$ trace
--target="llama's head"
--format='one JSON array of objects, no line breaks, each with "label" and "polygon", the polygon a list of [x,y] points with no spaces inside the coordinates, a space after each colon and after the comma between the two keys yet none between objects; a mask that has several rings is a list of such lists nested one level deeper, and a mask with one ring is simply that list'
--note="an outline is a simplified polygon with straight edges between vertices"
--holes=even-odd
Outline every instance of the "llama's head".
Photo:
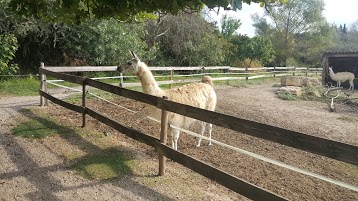
[{"label": "llama's head", "polygon": [[130,51],[132,58],[125,63],[119,66],[118,66],[117,70],[120,72],[128,72],[136,74],[139,71],[140,65],[139,65],[141,62],[137,55],[132,51]]}]

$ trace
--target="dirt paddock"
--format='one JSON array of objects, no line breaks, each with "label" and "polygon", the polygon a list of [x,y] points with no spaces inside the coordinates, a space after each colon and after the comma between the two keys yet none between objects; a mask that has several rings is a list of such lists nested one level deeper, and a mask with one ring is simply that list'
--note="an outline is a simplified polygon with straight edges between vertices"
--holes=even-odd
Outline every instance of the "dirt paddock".
[{"label": "dirt paddock", "polygon": [[[327,104],[314,101],[286,101],[278,99],[274,92],[273,82],[262,85],[256,85],[245,88],[237,88],[225,86],[215,86],[218,97],[218,105],[216,111],[238,117],[308,134],[342,142],[358,146],[358,114],[339,112],[329,112]],[[180,151],[221,169],[231,174],[292,200],[358,200],[358,193],[329,183],[282,168],[261,161],[216,145],[208,146],[205,140],[199,148],[195,147],[196,139],[185,134],[181,134],[178,145]],[[266,157],[298,167],[353,185],[358,187],[358,167],[264,140],[213,125],[213,139],[217,140],[236,147],[262,155]],[[123,109],[93,98],[88,100],[87,106],[95,109],[107,115],[136,129],[158,137],[160,125]],[[196,188],[188,189],[178,195],[172,193],[179,189],[171,189],[168,184],[167,188],[161,187],[156,187],[154,192],[142,187],[130,193],[122,193],[129,198],[125,200],[152,200],[159,197],[163,200],[194,200]],[[196,177],[200,184],[195,184],[196,180],[191,179],[181,185],[200,185],[207,190],[207,195],[197,198],[201,200],[238,200],[246,199],[212,182]],[[156,155],[153,149],[142,144],[129,139],[122,135],[112,135],[116,132],[111,130],[112,137],[124,143],[129,147],[138,151],[141,156],[154,163],[154,173],[156,162]],[[72,125],[80,125],[81,116],[58,106],[52,105],[43,110],[50,116]],[[42,152],[34,145],[38,143],[44,145],[52,143],[46,141],[36,142],[15,138],[6,137],[2,139],[0,154],[8,152],[12,144],[21,143],[28,149],[29,155],[36,154],[36,150]],[[26,188],[26,183],[19,182],[12,183],[7,180],[10,176],[12,169],[11,165],[1,165],[0,170],[0,193],[7,195],[4,187],[12,189],[11,184],[16,184],[16,188]],[[101,184],[101,190],[96,189],[96,185],[90,183],[88,188],[92,189],[103,200],[112,200],[113,197],[102,197],[105,192],[118,191],[118,186],[113,187],[113,183]],[[115,102],[127,108],[137,111],[146,110],[147,106],[142,103],[119,97]],[[179,165],[168,161],[168,177],[177,177],[183,179],[183,175],[192,173]],[[65,170],[57,173],[57,178],[66,178],[71,185],[86,183],[82,177],[74,176],[73,172]],[[51,195],[51,188],[61,191],[56,182],[51,182],[50,186],[41,183],[39,178],[32,178],[38,185],[32,188],[45,188],[47,194]],[[109,128],[88,117],[87,127],[107,132]],[[52,166],[61,170],[61,159],[54,159],[44,160],[40,167]],[[72,192],[68,195],[62,195],[63,200],[72,196],[77,196],[78,200],[85,200],[91,193]],[[37,198],[41,200],[41,196],[30,194],[26,199]],[[2,159],[1,163],[15,160],[18,156],[8,159]],[[60,194],[54,193],[56,200],[62,200]],[[180,174],[172,169],[185,169]],[[150,193],[158,193],[162,195],[152,197]],[[145,195],[137,197],[141,189]],[[129,182],[127,187],[133,187],[133,182]],[[15,198],[25,198],[15,194]],[[198,130],[195,124],[191,129]],[[183,196],[186,194],[194,194],[194,196]],[[1,106],[2,111],[8,107]],[[13,191],[10,197],[14,198]],[[146,164],[150,170],[151,165]],[[44,181],[49,178],[44,176]],[[120,187],[125,188],[124,183]],[[50,150],[55,148],[49,146]]]}]

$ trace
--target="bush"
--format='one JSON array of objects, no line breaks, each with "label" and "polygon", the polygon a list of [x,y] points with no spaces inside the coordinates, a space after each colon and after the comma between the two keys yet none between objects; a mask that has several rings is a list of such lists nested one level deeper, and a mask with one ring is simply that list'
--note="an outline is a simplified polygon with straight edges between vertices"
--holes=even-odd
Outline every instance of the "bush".
[{"label": "bush", "polygon": [[17,52],[18,47],[17,40],[15,36],[11,34],[7,34],[5,35],[0,35],[0,74],[4,74],[9,75],[16,73],[19,67],[15,64],[10,62],[14,59],[15,55],[16,50]]}]

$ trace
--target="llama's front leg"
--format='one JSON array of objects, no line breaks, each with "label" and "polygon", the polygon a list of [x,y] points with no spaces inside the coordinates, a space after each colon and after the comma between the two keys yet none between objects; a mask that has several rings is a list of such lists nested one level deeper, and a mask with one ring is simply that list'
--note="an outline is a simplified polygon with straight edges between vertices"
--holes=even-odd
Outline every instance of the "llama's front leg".
[{"label": "llama's front leg", "polygon": [[178,146],[177,143],[178,145],[178,140],[180,135],[180,131],[176,129],[170,129],[170,131],[172,139],[172,148],[176,150],[177,150]]},{"label": "llama's front leg", "polygon": [[[207,122],[202,122],[200,123],[201,125],[201,134],[203,137],[205,133],[206,123]],[[196,147],[200,147],[202,139],[203,138],[199,137],[198,142],[196,146]]]},{"label": "llama's front leg", "polygon": [[209,139],[209,145],[212,145],[211,139],[212,135],[212,131],[213,125],[211,124],[208,125],[209,129],[209,137],[210,141]]}]

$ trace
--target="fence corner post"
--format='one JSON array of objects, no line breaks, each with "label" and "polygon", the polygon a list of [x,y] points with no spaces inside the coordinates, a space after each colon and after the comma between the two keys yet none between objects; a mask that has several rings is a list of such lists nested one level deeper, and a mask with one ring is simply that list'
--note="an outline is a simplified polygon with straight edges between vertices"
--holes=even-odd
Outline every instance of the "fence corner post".
[{"label": "fence corner post", "polygon": [[[40,90],[43,92],[47,93],[47,80],[46,75],[40,72]],[[48,99],[47,99],[43,96],[42,96],[40,92],[40,106],[48,106]],[[44,69],[45,67],[43,62],[41,62],[40,65],[40,69]]]},{"label": "fence corner post", "polygon": [[[160,142],[165,145],[167,142],[167,138],[168,120],[168,111],[164,110],[162,110],[161,119],[161,127],[160,138]],[[159,168],[159,176],[164,176],[165,168],[166,158],[160,149],[158,150]],[[167,100],[168,98],[169,97],[163,96],[163,100]]]}]

